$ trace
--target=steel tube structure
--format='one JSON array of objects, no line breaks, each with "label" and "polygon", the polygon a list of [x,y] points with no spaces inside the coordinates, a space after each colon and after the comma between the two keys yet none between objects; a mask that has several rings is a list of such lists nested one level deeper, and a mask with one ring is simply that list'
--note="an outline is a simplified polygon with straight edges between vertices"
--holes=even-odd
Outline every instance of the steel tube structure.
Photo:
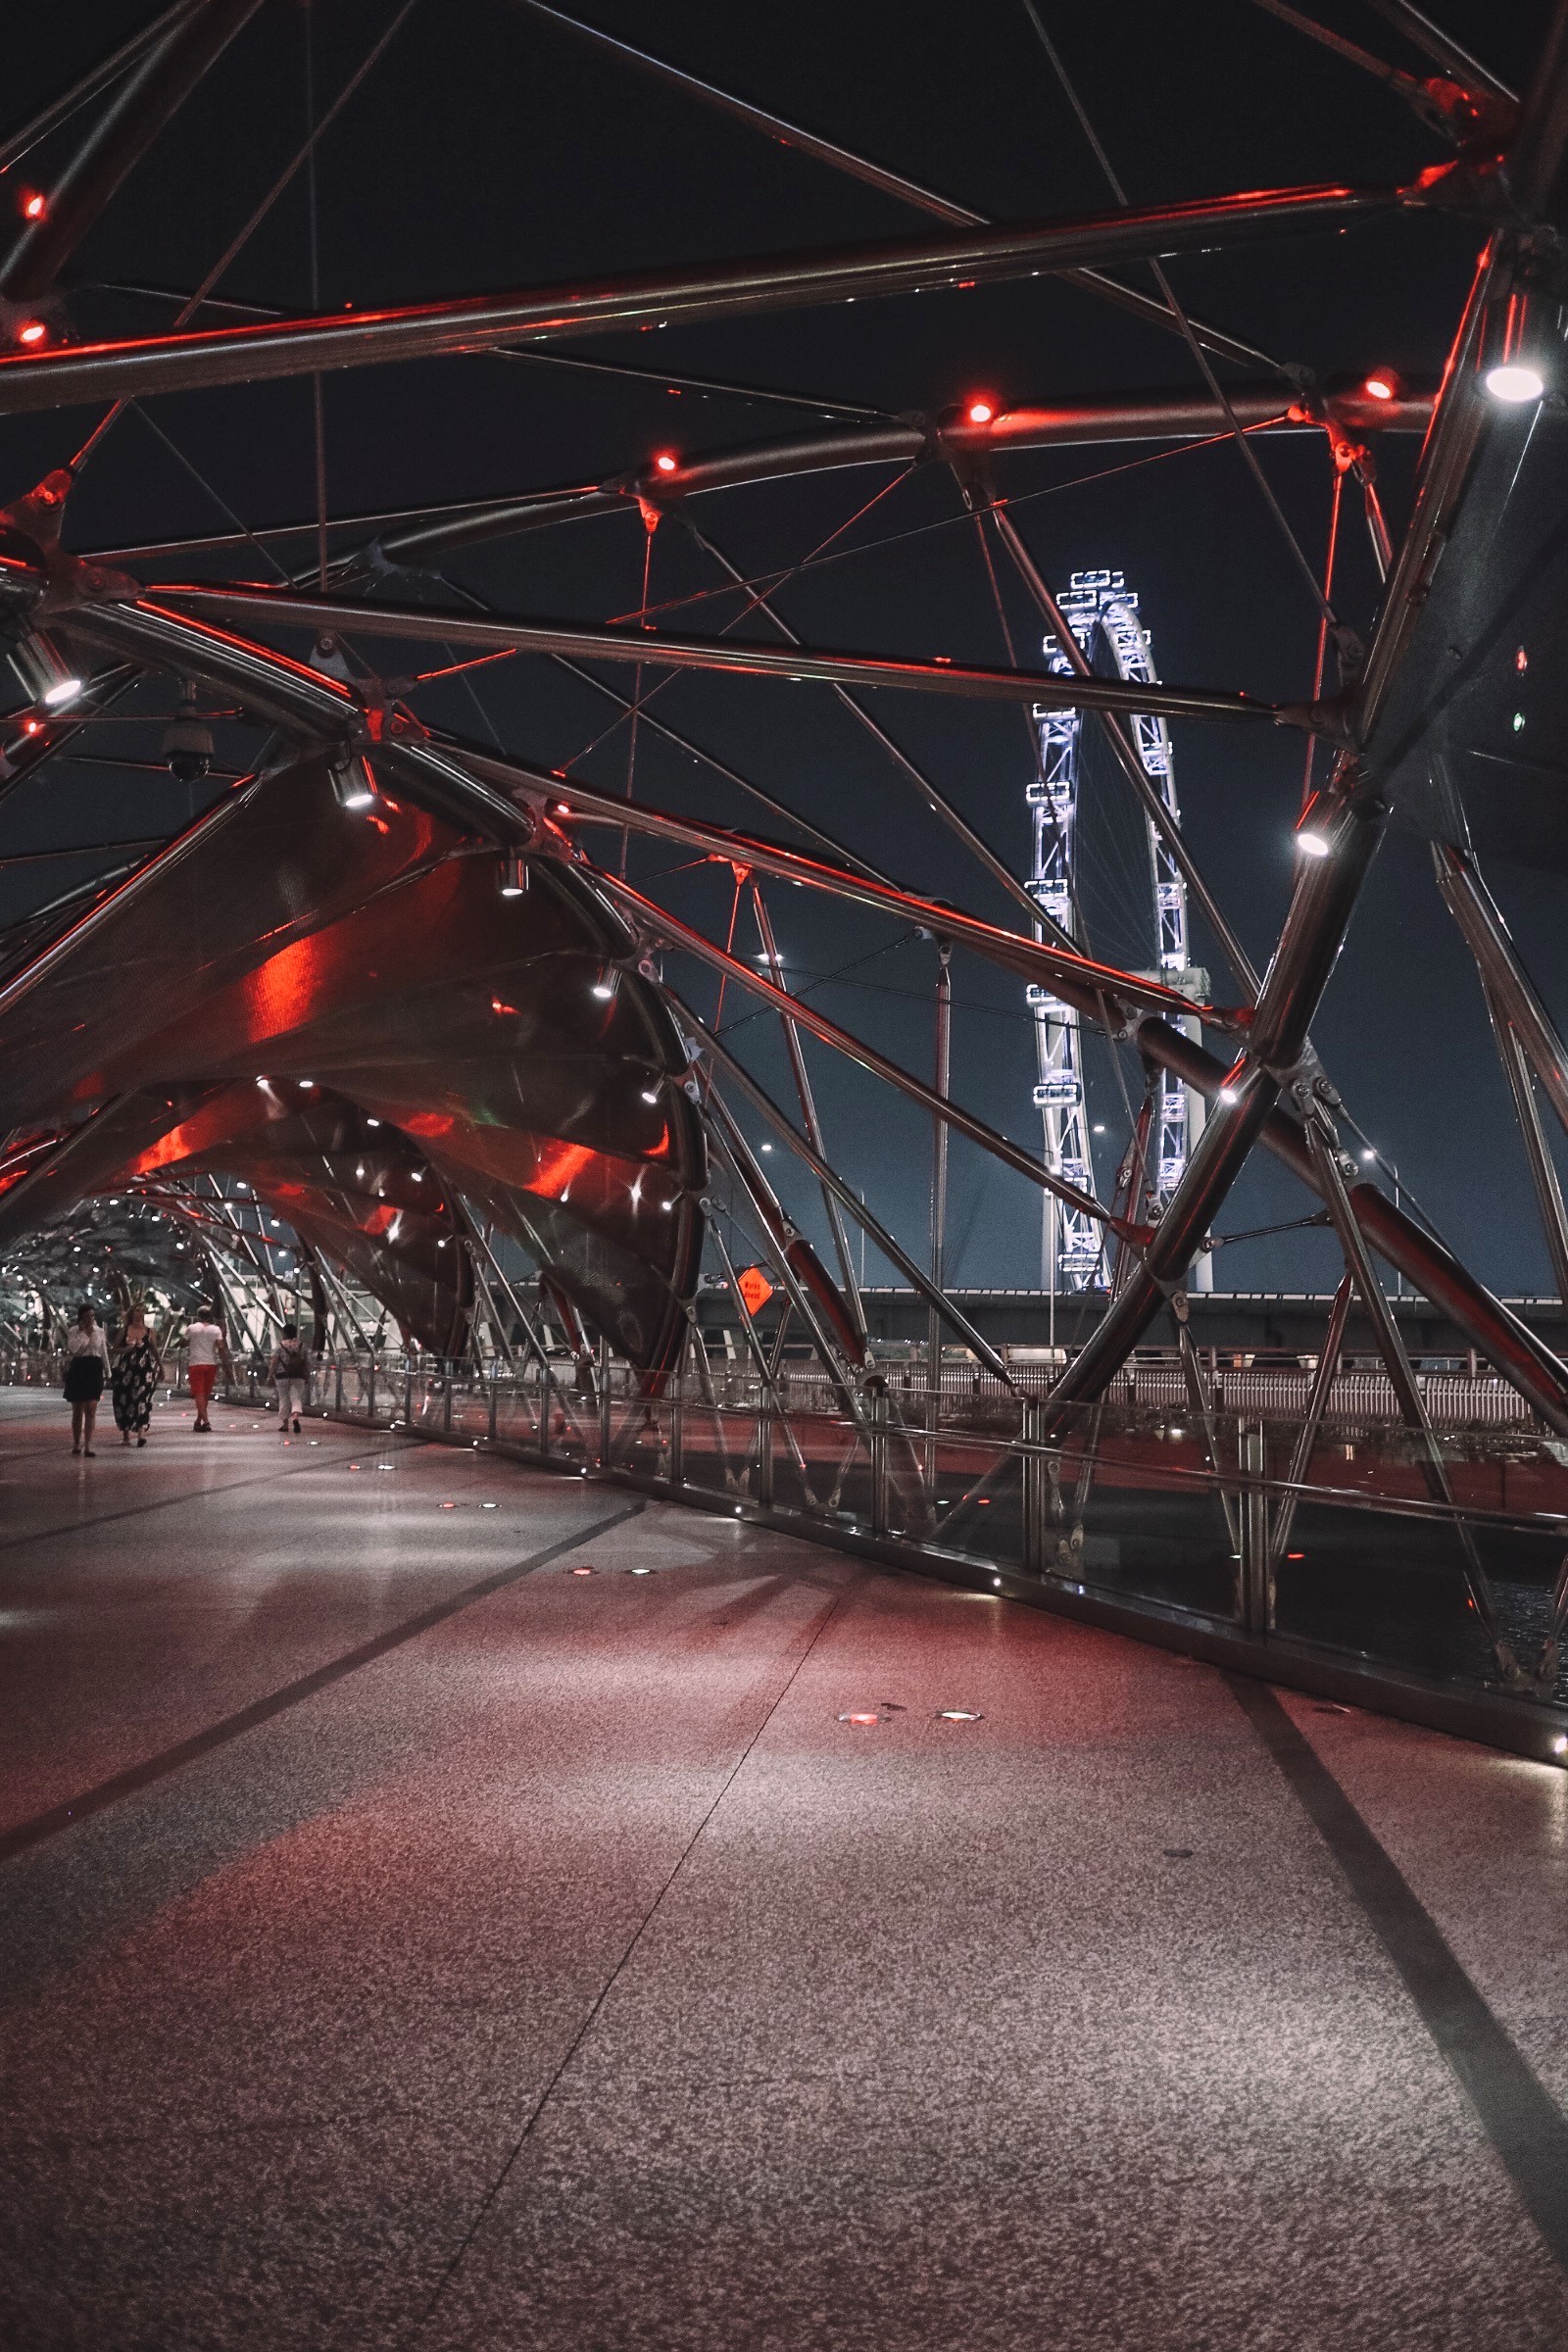
[{"label": "steel tube structure", "polygon": [[161,584],[142,612],[169,605],[184,614],[259,621],[268,614],[276,625],[438,643],[478,650],[570,656],[674,668],[690,668],[864,687],[891,687],[996,702],[1097,708],[1116,711],[1156,710],[1166,716],[1259,719],[1291,725],[1308,724],[1305,709],[1262,702],[1239,693],[1098,680],[1080,688],[1047,672],[1003,670],[940,661],[911,662],[821,649],[672,635],[658,631],[483,616],[461,611],[363,603],[262,589]]},{"label": "steel tube structure", "polygon": [[[1004,893],[1033,920],[1036,911],[1025,889],[992,848],[857,699],[844,687],[834,688],[836,698],[868,735],[885,751],[932,814],[959,839]],[[705,533],[688,523],[693,538],[749,596],[758,611],[765,615],[788,643],[800,645],[799,636],[782,617],[768,598],[750,587],[736,567]]]},{"label": "steel tube structure", "polygon": [[44,355],[0,360],[0,415],[35,412],[82,403],[281,378],[491,348],[508,341],[540,340],[716,319],[1018,278],[1081,265],[1199,251],[1346,225],[1398,206],[1429,202],[1427,189],[1356,188],[1332,183],[897,242],[725,262],[406,308],[323,316],[79,346]]},{"label": "steel tube structure", "polygon": [[[539,0],[520,0],[520,5],[612,57],[751,127],[771,141],[796,150],[884,194],[955,225],[986,225],[990,217],[956,202],[907,177],[700,78]],[[1175,333],[1183,334],[1183,325],[1165,303],[1090,269],[1061,271],[1070,281]],[[1189,325],[1206,350],[1244,365],[1267,364],[1265,356],[1209,324],[1189,320]]]},{"label": "steel tube structure", "polygon": [[[334,558],[338,577],[349,577],[368,560],[416,568],[489,540],[632,510],[639,495],[660,507],[761,482],[871,465],[909,465],[935,457],[967,460],[1065,447],[1217,438],[1230,430],[1224,413],[1205,391],[1171,390],[1088,396],[1054,404],[1020,402],[980,426],[960,414],[912,423],[886,419],[810,434],[797,434],[709,454],[677,454],[673,471],[645,468],[610,481],[543,487],[498,498],[329,518],[329,530],[375,533],[368,546]],[[1353,387],[1325,396],[1322,417],[1348,435],[1424,434],[1430,422],[1435,389],[1416,381],[1384,403]],[[315,534],[313,518],[285,524],[125,545],[93,552],[91,562],[133,565]],[[1324,429],[1315,405],[1271,383],[1242,383],[1226,394],[1247,429],[1269,435],[1314,433]]]},{"label": "steel tube structure", "polygon": [[80,242],[137,162],[261,5],[261,0],[202,0],[202,5],[180,13],[142,57],[53,187],[42,213],[24,222],[0,271],[0,294],[13,303],[34,302],[47,295]]},{"label": "steel tube structure", "polygon": [[1296,892],[1248,1034],[1247,1054],[1228,1075],[1147,1252],[1089,1342],[1051,1392],[1048,1409],[1055,1426],[1073,1406],[1099,1396],[1179,1281],[1273,1109],[1282,1082],[1277,1072],[1296,1063],[1381,835],[1381,820],[1370,810],[1359,812],[1344,805],[1327,824],[1327,855],[1298,871]]},{"label": "steel tube structure", "polygon": [[[1359,1180],[1348,1188],[1351,1209],[1370,1246],[1440,1309],[1554,1430],[1568,1438],[1568,1367],[1440,1242],[1367,1180]],[[1187,1084],[1213,1101],[1229,1082],[1230,1072],[1217,1058],[1164,1021],[1151,1019],[1139,1023],[1134,1042],[1151,1061],[1179,1073]],[[1301,1126],[1276,1109],[1263,1124],[1257,1140],[1314,1194],[1318,1186]]]},{"label": "steel tube structure", "polygon": [[666,990],[666,996],[712,1063],[724,1072],[822,1184],[831,1190],[851,1218],[863,1229],[867,1237],[955,1333],[1010,1391],[1015,1388],[1004,1361],[950,1296],[937,1289],[915,1259],[889,1233],[824,1158],[816,1152],[742,1062],[713,1034],[676,991]]},{"label": "steel tube structure", "polygon": [[[941,904],[740,832],[621,800],[572,780],[544,774],[465,747],[450,752],[476,775],[556,810],[703,849],[712,858],[825,892],[942,934],[1023,978],[1049,980],[1061,994],[1077,989],[1092,1018],[1101,1019],[1105,1001],[1119,1013],[1124,1004],[1145,1004],[1177,1014],[1197,1013],[1211,1026],[1230,1026],[1238,1016],[1192,1001],[1158,981],[1097,962],[1071,948],[1026,938]],[[419,747],[400,746],[411,759]]]},{"label": "steel tube structure", "polygon": [[939,1127],[951,1126],[1015,1171],[1132,1243],[1142,1241],[1145,1230],[1125,1220],[972,1114],[953,1102],[940,1080],[935,1090],[845,1030],[804,1000],[794,997],[614,876],[600,873],[599,883],[630,915],[645,937],[690,954],[767,1004],[789,1024],[801,1026],[931,1112]]},{"label": "steel tube structure", "polygon": [[1471,859],[1449,843],[1433,844],[1434,868],[1441,892],[1475,959],[1486,992],[1510,1026],[1564,1129],[1568,1131],[1568,1053],[1548,1011],[1515,952],[1504,921]]}]

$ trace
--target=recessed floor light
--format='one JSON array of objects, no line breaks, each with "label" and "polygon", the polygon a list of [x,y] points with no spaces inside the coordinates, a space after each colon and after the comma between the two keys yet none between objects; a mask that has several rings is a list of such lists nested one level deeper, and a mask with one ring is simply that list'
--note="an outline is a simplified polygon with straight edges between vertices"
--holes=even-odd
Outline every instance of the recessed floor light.
[{"label": "recessed floor light", "polygon": [[649,1567],[643,1566],[631,1568],[630,1574],[637,1576],[644,1576],[651,1575],[654,1571]]},{"label": "recessed floor light", "polygon": [[949,1708],[938,1711],[937,1720],[951,1722],[974,1722],[982,1719],[981,1712],[959,1708]]},{"label": "recessed floor light", "polygon": [[496,1510],[499,1506],[495,1501],[486,1501],[481,1503],[480,1507],[485,1510]]},{"label": "recessed floor light", "polygon": [[572,1575],[581,1577],[592,1575],[595,1571],[591,1565],[578,1565],[572,1567],[570,1571]]},{"label": "recessed floor light", "polygon": [[1162,1849],[1165,1858],[1193,1858],[1194,1849],[1188,1848],[1175,1847]]},{"label": "recessed floor light", "polygon": [[861,1710],[843,1713],[838,1718],[839,1722],[863,1727],[872,1727],[878,1725],[882,1719],[878,1712]]}]

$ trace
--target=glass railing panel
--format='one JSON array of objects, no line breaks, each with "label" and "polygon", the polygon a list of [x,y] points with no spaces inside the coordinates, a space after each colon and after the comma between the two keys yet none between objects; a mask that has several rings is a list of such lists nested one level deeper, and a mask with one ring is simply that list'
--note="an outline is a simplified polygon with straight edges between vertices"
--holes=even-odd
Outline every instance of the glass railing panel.
[{"label": "glass railing panel", "polygon": [[1042,1463],[1042,1566],[1046,1573],[1119,1598],[1149,1600],[1209,1618],[1232,1618],[1239,1612],[1241,1509],[1238,1486],[1226,1475],[1238,1446],[1234,1423],[1215,1422],[1212,1453],[1204,1431],[1177,1406],[1139,1407],[1081,1412]]}]

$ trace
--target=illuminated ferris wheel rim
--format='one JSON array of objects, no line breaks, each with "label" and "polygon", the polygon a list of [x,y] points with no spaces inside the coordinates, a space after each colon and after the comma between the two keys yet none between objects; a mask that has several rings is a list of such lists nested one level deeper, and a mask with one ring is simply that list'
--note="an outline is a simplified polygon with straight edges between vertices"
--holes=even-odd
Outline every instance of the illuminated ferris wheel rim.
[{"label": "illuminated ferris wheel rim", "polygon": [[[1077,874],[1083,710],[1037,710],[1042,770],[1028,797],[1035,826],[1030,893],[1048,913],[1076,939],[1080,931]],[[1081,1012],[1075,1007],[1033,988],[1039,1070],[1033,1101],[1041,1113],[1047,1158],[1056,1171],[1088,1192],[1094,1188],[1094,1153],[1084,1082]],[[1157,684],[1151,634],[1141,621],[1139,599],[1118,568],[1077,570],[1056,602],[1086,659],[1099,636],[1124,682]],[[1152,820],[1146,817],[1157,972],[1167,983],[1194,997],[1202,995],[1207,979],[1190,964],[1186,883]],[[1156,1082],[1157,1129],[1145,1181],[1155,1209],[1172,1196],[1185,1171],[1191,1137],[1202,1115],[1179,1078],[1166,1071]],[[1081,1291],[1104,1279],[1104,1244],[1093,1221],[1052,1200],[1043,1225],[1048,1280]],[[1175,826],[1179,822],[1172,746],[1163,716],[1135,713],[1131,732],[1138,760]],[[1056,635],[1043,641],[1049,667],[1068,675],[1073,665]],[[1206,1287],[1208,1260],[1199,1259],[1198,1287]]]}]

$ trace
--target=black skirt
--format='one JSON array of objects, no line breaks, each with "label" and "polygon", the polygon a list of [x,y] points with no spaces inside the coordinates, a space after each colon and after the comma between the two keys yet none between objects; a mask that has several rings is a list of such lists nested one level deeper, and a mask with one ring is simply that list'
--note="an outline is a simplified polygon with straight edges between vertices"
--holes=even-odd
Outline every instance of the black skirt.
[{"label": "black skirt", "polygon": [[102,1357],[82,1350],[71,1358],[65,1374],[64,1394],[67,1400],[73,1403],[97,1402],[102,1395],[105,1383],[105,1368]]}]

